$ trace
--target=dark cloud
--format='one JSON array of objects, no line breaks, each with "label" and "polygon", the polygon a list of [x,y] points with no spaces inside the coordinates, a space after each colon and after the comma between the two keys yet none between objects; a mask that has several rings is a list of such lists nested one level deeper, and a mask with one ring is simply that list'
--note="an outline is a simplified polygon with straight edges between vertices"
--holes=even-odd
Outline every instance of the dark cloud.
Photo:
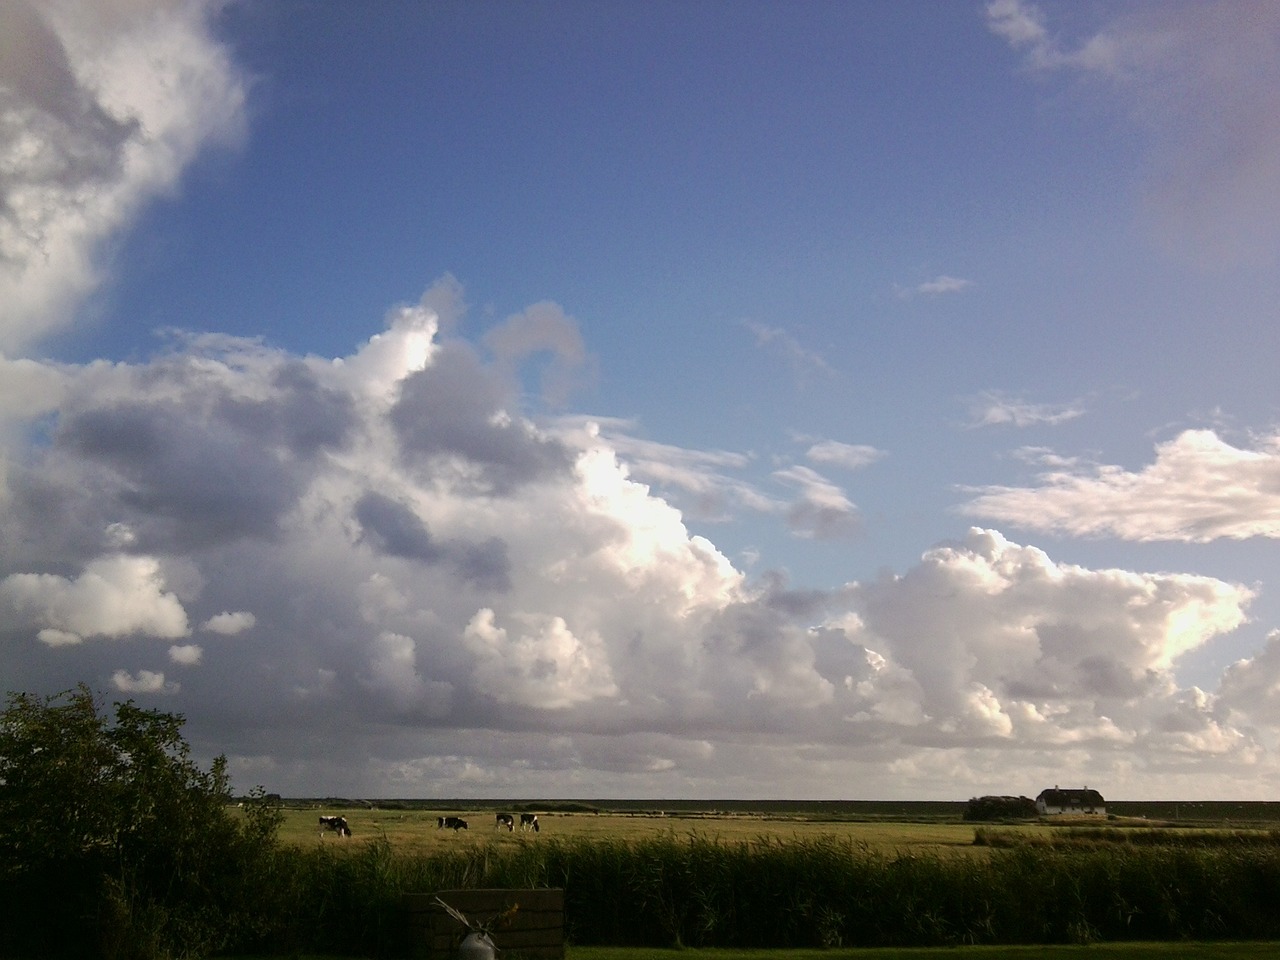
[{"label": "dark cloud", "polygon": [[280,517],[294,503],[306,479],[273,454],[224,424],[178,406],[136,403],[83,411],[67,418],[57,430],[56,441],[62,451],[107,471],[103,489],[122,512],[118,520],[134,522],[143,545],[159,542],[196,546],[243,537],[273,537]]},{"label": "dark cloud", "polygon": [[356,504],[353,512],[364,531],[364,539],[383,553],[428,564],[448,564],[464,579],[486,588],[504,590],[510,587],[510,565],[505,544],[495,537],[478,544],[457,540],[438,540],[432,537],[425,523],[406,505],[378,493],[371,492],[364,495]]},{"label": "dark cloud", "polygon": [[269,382],[274,391],[269,399],[251,399],[235,396],[225,396],[218,403],[218,415],[229,423],[265,444],[280,445],[299,457],[311,457],[324,448],[339,449],[346,446],[357,421],[350,396],[320,384],[313,373],[301,361],[284,362],[273,373]]},{"label": "dark cloud", "polygon": [[497,379],[482,366],[471,349],[461,344],[448,344],[441,348],[430,366],[406,378],[390,418],[406,454],[430,463],[446,457],[459,457],[470,467],[478,470],[477,486],[505,496],[524,484],[570,473],[573,453],[557,440],[538,435],[528,423],[518,416],[507,416],[506,397]]}]

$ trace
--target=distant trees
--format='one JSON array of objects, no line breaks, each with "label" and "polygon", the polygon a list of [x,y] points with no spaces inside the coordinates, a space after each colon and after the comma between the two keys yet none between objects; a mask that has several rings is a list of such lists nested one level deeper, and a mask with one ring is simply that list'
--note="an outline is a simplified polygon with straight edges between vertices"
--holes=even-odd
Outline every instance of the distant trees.
[{"label": "distant trees", "polygon": [[231,930],[240,936],[262,922],[254,896],[270,868],[282,812],[256,789],[240,811],[231,806],[225,757],[218,757],[207,772],[192,761],[181,731],[183,716],[140,708],[129,700],[106,712],[83,683],[74,690],[46,698],[11,693],[0,719],[0,819],[6,839],[0,846],[0,893],[6,905],[6,923],[0,926],[0,955],[151,958],[207,955],[224,945]]},{"label": "distant trees", "polygon": [[963,817],[964,821],[996,821],[1012,819],[1024,819],[1037,817],[1036,801],[1024,796],[982,796],[968,799]]}]

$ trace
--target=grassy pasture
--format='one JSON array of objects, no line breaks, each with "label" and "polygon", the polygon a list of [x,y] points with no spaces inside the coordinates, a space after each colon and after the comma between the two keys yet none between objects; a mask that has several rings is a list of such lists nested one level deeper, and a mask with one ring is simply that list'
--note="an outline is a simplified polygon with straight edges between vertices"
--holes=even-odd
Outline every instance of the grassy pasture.
[{"label": "grassy pasture", "polygon": [[[1175,819],[1155,819],[1142,815],[1070,818],[997,825],[966,822],[960,818],[961,805],[901,805],[907,813],[894,816],[890,805],[874,805],[874,812],[860,814],[851,804],[810,809],[780,805],[776,808],[699,809],[685,802],[670,809],[617,808],[539,810],[540,833],[495,828],[495,813],[509,811],[488,805],[435,807],[404,804],[385,807],[329,805],[314,801],[295,801],[288,804],[279,839],[288,844],[302,846],[348,844],[355,848],[384,836],[398,853],[426,853],[491,844],[530,844],[547,837],[575,840],[599,839],[636,841],[660,837],[697,837],[730,842],[769,839],[785,841],[832,837],[884,854],[958,854],[984,857],[990,848],[974,845],[975,829],[998,833],[1003,837],[1046,841],[1069,830],[1110,827],[1125,831],[1175,830],[1188,833],[1273,829],[1280,828],[1278,805],[1221,805],[1222,809],[1206,810],[1206,804],[1157,805],[1154,812],[1196,814]],[[354,834],[350,841],[320,832],[317,821],[321,815],[345,815]],[[438,817],[459,815],[470,824],[465,832],[437,828]]]},{"label": "grassy pasture", "polygon": [[[974,846],[974,824],[951,821],[926,822],[822,820],[791,816],[755,815],[727,813],[711,816],[687,813],[539,812],[540,833],[522,832],[518,825],[514,832],[496,828],[494,810],[398,810],[322,808],[289,809],[279,835],[283,842],[303,846],[346,843],[356,845],[384,836],[398,852],[426,852],[495,843],[500,845],[534,843],[549,837],[578,840],[602,839],[621,840],[695,836],[724,841],[756,840],[765,837],[782,840],[835,836],[878,851],[906,853],[983,853],[984,848]],[[317,822],[319,814],[345,816],[354,834],[350,841],[320,833]],[[466,831],[437,828],[438,816],[460,816],[470,824]],[[1001,830],[1039,832],[1049,829],[1038,825],[1015,825]]]}]

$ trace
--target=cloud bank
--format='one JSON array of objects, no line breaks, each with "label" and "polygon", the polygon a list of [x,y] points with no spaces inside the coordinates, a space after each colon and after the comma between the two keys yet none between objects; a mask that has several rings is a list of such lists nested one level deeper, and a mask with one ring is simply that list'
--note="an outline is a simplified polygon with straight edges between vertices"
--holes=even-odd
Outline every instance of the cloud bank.
[{"label": "cloud bank", "polygon": [[[1232,667],[1219,694],[1177,685],[1178,660],[1244,623],[1252,590],[1209,577],[1072,567],[986,528],[928,550],[906,571],[828,591],[791,591],[777,575],[751,580],[632,471],[668,462],[672,477],[731,470],[750,459],[608,440],[609,424],[582,415],[533,419],[519,409],[511,352],[481,349],[442,332],[440,306],[455,297],[448,283],[389,316],[386,329],[346,358],[301,357],[248,340],[190,337],[183,348],[140,363],[23,366],[49,388],[47,402],[9,412],[10,426],[43,425],[43,430],[5,430],[0,497],[0,567],[0,666],[15,687],[57,688],[80,680],[180,708],[209,749],[229,752],[239,776],[291,793],[626,795],[848,795],[851,775],[902,795],[960,795],[978,789],[1012,753],[1023,770],[1061,779],[1074,768],[1128,777],[1135,762],[1179,771],[1209,760],[1239,769],[1258,760],[1276,727],[1273,708],[1254,713],[1248,695],[1275,674],[1272,650]],[[857,520],[852,503],[811,468],[795,464],[775,471],[802,495],[776,515],[804,536],[837,536]],[[1207,468],[1264,478],[1275,450],[1245,452],[1191,433],[1161,451],[1158,469],[1202,486]],[[1103,470],[1096,478],[1052,481],[1039,496],[1113,496],[1136,482]],[[866,446],[817,441],[808,448],[813,462],[865,469],[880,455]],[[970,508],[1014,518],[1045,514],[1043,504],[1018,506],[1017,492],[989,491]],[[1218,510],[1197,536],[1241,530]],[[968,771],[939,785],[939,764]],[[1236,504],[1259,523],[1255,500]]]}]

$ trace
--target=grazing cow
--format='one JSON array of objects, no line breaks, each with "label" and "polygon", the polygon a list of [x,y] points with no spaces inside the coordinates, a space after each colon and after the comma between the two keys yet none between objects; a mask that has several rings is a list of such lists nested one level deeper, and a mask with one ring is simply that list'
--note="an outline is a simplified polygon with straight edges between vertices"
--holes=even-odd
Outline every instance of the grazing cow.
[{"label": "grazing cow", "polygon": [[459,817],[454,816],[438,817],[438,829],[445,828],[453,829],[455,832],[460,829],[468,829],[467,821]]},{"label": "grazing cow", "polygon": [[495,829],[500,829],[505,826],[510,833],[514,830],[514,819],[513,815],[505,813],[497,813],[495,821]]},{"label": "grazing cow", "polygon": [[351,831],[345,817],[341,816],[319,816],[320,835],[322,839],[326,831],[335,832],[341,837],[351,837]]},{"label": "grazing cow", "polygon": [[520,819],[520,826],[523,831],[531,829],[535,832],[539,832],[540,830],[538,818],[536,814],[522,813]]}]

